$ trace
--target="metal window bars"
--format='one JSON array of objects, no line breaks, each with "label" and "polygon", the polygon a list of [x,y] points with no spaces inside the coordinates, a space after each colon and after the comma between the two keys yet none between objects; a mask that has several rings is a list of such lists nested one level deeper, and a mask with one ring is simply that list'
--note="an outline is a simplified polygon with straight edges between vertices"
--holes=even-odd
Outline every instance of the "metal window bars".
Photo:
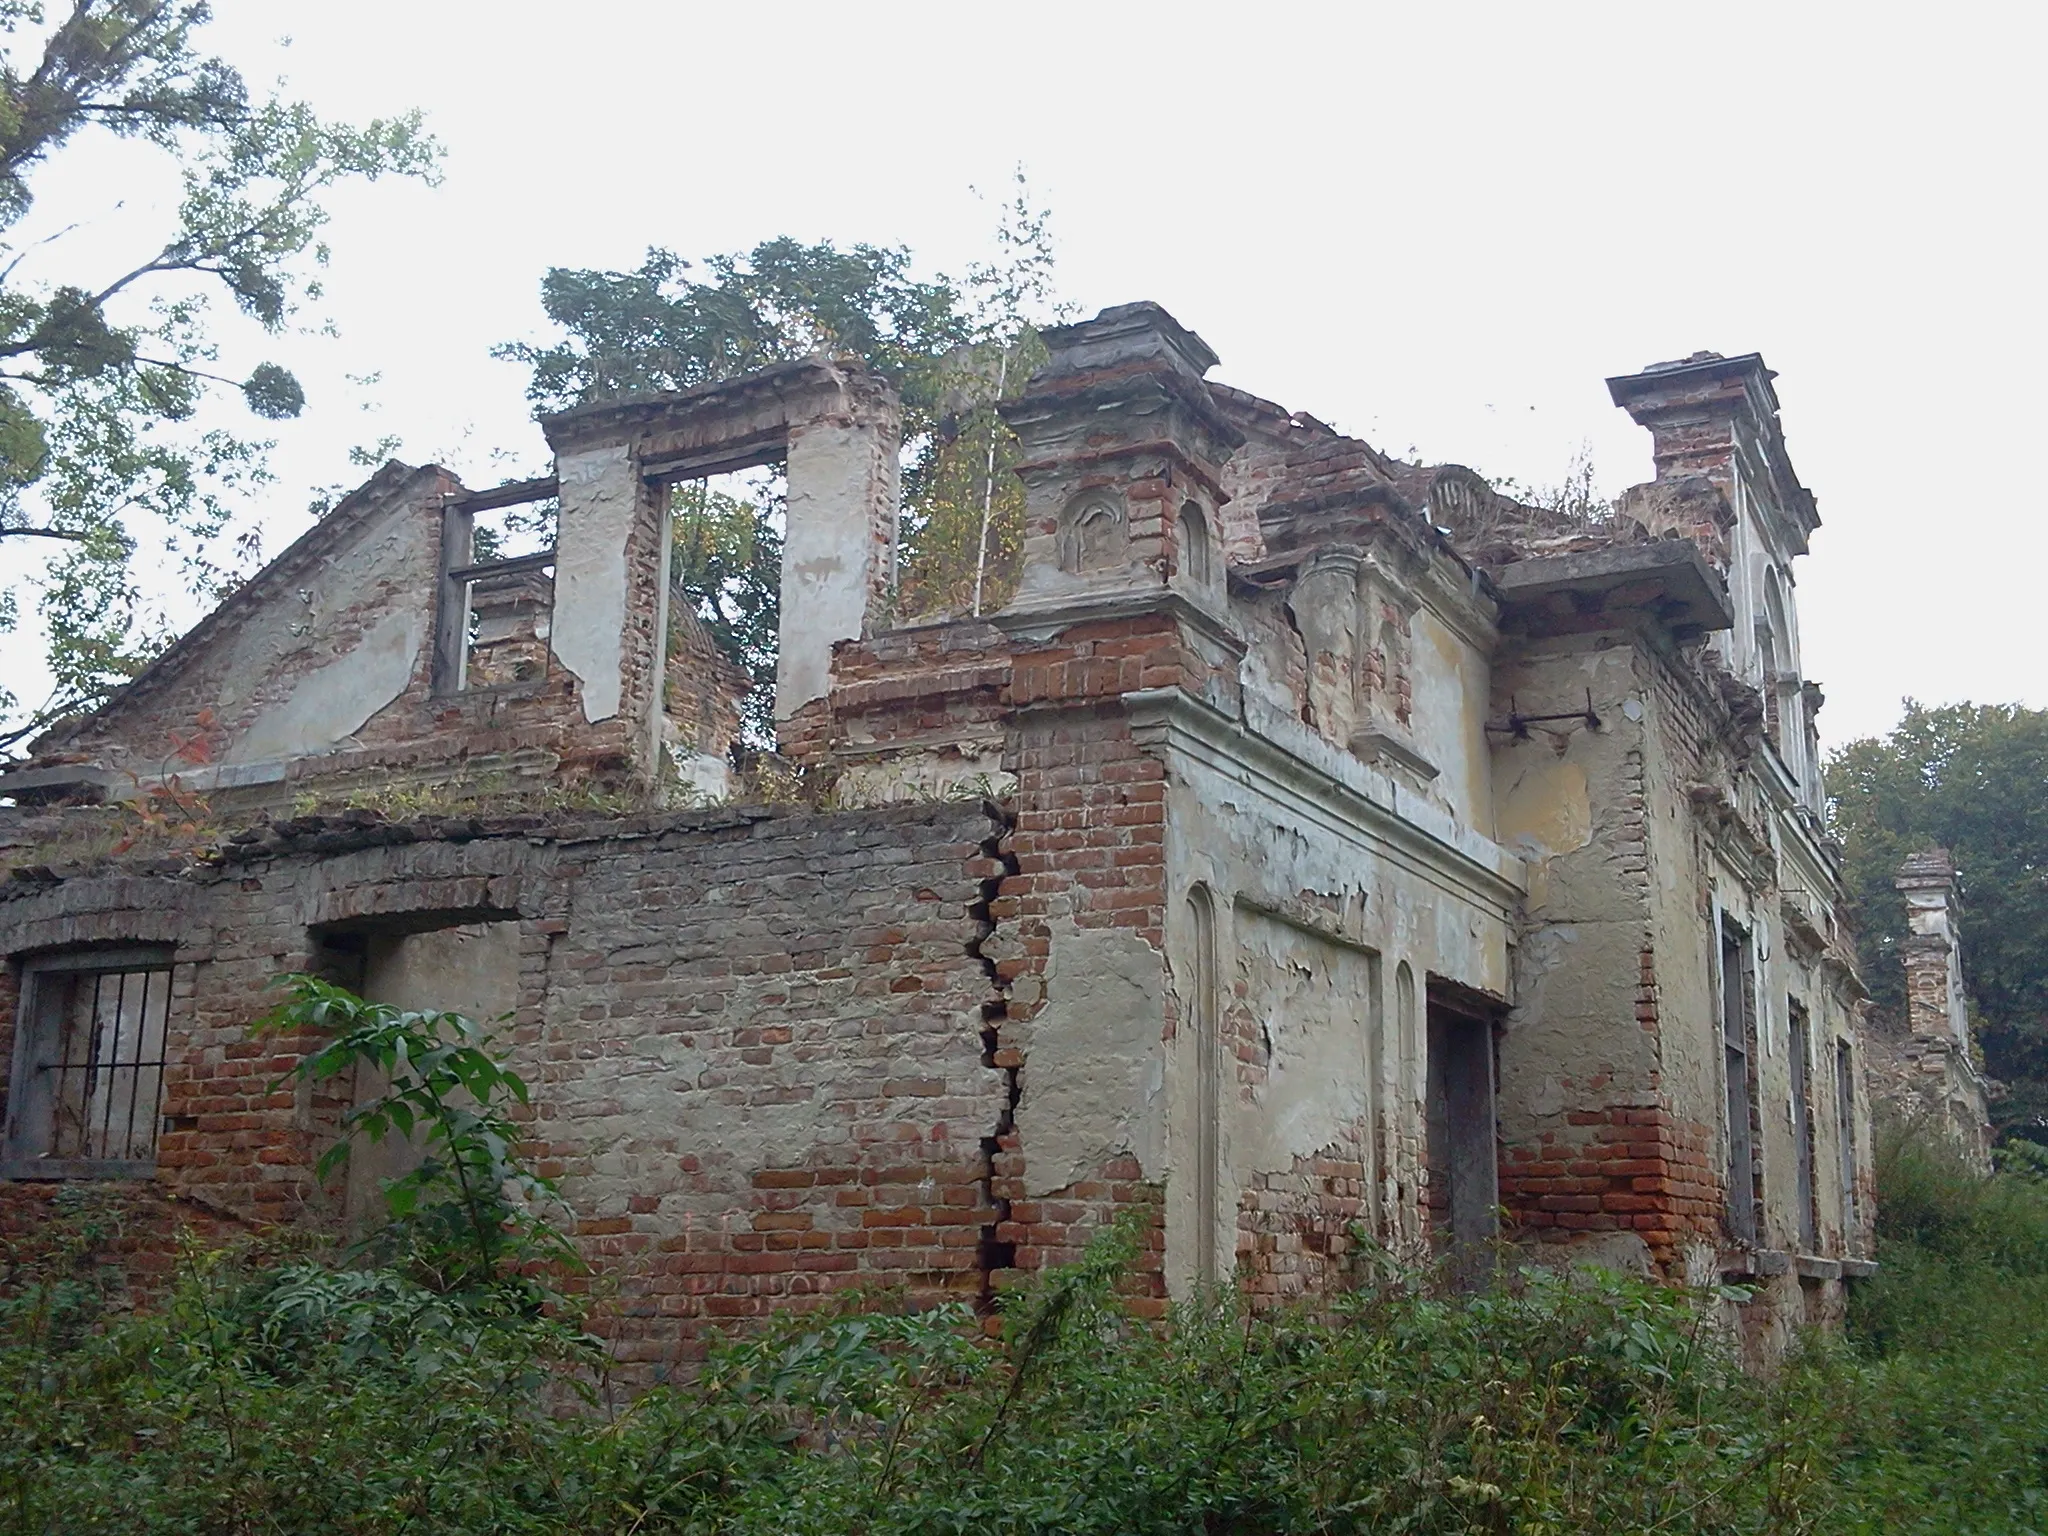
[{"label": "metal window bars", "polygon": [[171,966],[161,964],[113,970],[49,971],[36,975],[39,1051],[34,1095],[46,1108],[44,1144],[35,1150],[45,1158],[97,1162],[143,1162],[154,1158],[161,1117],[166,1033],[171,994]]}]

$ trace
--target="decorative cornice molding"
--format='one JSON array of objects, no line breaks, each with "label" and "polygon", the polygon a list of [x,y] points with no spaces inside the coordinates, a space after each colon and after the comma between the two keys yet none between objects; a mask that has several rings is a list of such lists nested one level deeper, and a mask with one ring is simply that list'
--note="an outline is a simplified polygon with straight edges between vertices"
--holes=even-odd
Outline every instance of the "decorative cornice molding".
[{"label": "decorative cornice molding", "polygon": [[[1328,756],[1323,762],[1247,722],[1232,718],[1179,689],[1152,689],[1122,695],[1133,735],[1141,748],[1161,757],[1175,753],[1247,784],[1337,833],[1376,847],[1390,861],[1464,899],[1491,908],[1505,921],[1526,893],[1521,861],[1489,840],[1459,827],[1450,815],[1403,791],[1396,782],[1314,737]],[[1437,831],[1403,810],[1403,797],[1443,825]]]}]

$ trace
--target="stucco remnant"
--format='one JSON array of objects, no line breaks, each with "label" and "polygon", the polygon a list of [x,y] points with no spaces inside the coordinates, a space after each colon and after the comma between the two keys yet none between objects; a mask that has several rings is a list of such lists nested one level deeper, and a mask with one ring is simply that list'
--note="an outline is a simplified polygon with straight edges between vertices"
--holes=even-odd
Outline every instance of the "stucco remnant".
[{"label": "stucco remnant", "polygon": [[1047,1001],[1032,1018],[1016,1124],[1019,1136],[1034,1149],[1025,1183],[1030,1195],[1049,1195],[1066,1188],[1122,1155],[1135,1156],[1143,1178],[1162,1174],[1164,979],[1158,950],[1139,936],[1116,931],[1067,927],[1053,932],[1043,980]]}]

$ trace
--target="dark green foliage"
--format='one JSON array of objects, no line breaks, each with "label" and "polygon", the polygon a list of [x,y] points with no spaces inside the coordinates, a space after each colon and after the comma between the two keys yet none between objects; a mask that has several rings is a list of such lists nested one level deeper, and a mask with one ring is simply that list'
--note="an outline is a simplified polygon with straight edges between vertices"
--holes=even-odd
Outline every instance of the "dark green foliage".
[{"label": "dark green foliage", "polygon": [[1890,1533],[2034,1533],[2048,1530],[2048,1186],[2028,1173],[1982,1179],[1967,1169],[1937,1130],[1894,1126],[1878,1142],[1880,1275],[1857,1294],[1851,1333],[1871,1362],[1859,1373],[1857,1397],[1843,1404],[1849,1425],[1841,1476],[1853,1482],[1862,1521],[1851,1530]]},{"label": "dark green foliage", "polygon": [[[337,1264],[296,1252],[182,1250],[172,1293],[144,1314],[110,1310],[112,1268],[94,1263],[109,1226],[90,1193],[75,1195],[33,1259],[21,1248],[0,1267],[0,1530],[41,1533],[870,1533],[1415,1533],[1703,1533],[2012,1536],[2048,1530],[2048,1185],[2026,1173],[1974,1180],[1936,1140],[1893,1132],[1879,1149],[1884,1273],[1855,1308],[1855,1346],[1813,1344],[1767,1381],[1737,1371],[1711,1318],[1721,1300],[1604,1276],[1524,1272],[1483,1296],[1445,1294],[1366,1247],[1355,1288],[1320,1307],[1253,1314],[1229,1296],[1180,1308],[1163,1327],[1132,1317],[1122,1287],[1144,1234],[1130,1225],[1102,1233],[1082,1261],[1008,1294],[992,1337],[964,1305],[912,1313],[882,1297],[846,1296],[719,1345],[696,1380],[629,1397],[614,1391],[577,1306],[536,1277],[556,1248],[502,1113],[524,1095],[473,1020],[384,1008],[298,978],[281,1023],[333,1037],[304,1075],[321,1082],[368,1064],[391,1084],[351,1118],[355,1137],[419,1132],[442,1170],[389,1185],[396,1237]],[[504,1235],[479,1241],[472,1213],[488,1212]]]},{"label": "dark green foliage", "polygon": [[1826,775],[1835,833],[1846,844],[1845,877],[1856,909],[1863,975],[1883,1008],[1897,1016],[1903,1009],[1902,967],[1895,947],[1904,931],[1904,905],[1891,882],[1904,858],[1934,843],[1951,849],[1964,879],[1963,961],[1988,1072],[2013,1090],[1992,1111],[2001,1129],[2048,1128],[2048,711],[1963,704],[1928,709],[1908,700],[1900,723],[1888,736],[1853,742],[1832,757]]},{"label": "dark green foliage", "polygon": [[[914,279],[907,250],[801,242],[785,237],[696,264],[657,248],[631,273],[552,268],[542,283],[543,308],[565,337],[547,346],[509,342],[495,353],[530,367],[529,395],[542,410],[635,393],[684,389],[818,353],[854,355],[902,391],[907,438],[929,433],[940,402],[940,361],[972,335],[960,294],[949,282]],[[755,736],[773,735],[768,725],[779,634],[780,494],[772,489],[735,518],[735,497],[696,486],[677,489],[674,578],[731,659],[756,679],[747,714]]]},{"label": "dark green foliage", "polygon": [[[233,332],[215,323],[207,304],[220,295],[264,333],[284,331],[301,299],[317,295],[325,196],[342,179],[431,175],[438,152],[414,115],[357,127],[324,122],[302,103],[254,100],[236,70],[200,51],[197,35],[211,17],[199,0],[73,0],[53,19],[31,0],[0,0],[0,284],[0,539],[48,540],[57,553],[39,586],[56,688],[46,703],[29,708],[0,688],[0,745],[12,745],[56,718],[92,706],[141,667],[168,638],[161,625],[140,621],[141,594],[131,572],[138,558],[179,575],[201,596],[220,596],[253,544],[230,556],[219,549],[237,493],[263,480],[266,444],[221,428],[194,430],[212,392],[225,388],[261,421],[296,417],[306,403],[300,383],[278,363],[260,362],[238,383],[216,361]],[[182,199],[160,245],[134,253],[127,271],[83,283],[63,280],[73,260],[59,230],[39,239],[17,227],[33,207],[36,177],[64,174],[63,146],[95,130],[145,141],[163,151],[183,179]],[[0,632],[20,617],[11,600],[0,605]]]},{"label": "dark green foliage", "polygon": [[492,1051],[486,1026],[456,1013],[406,1010],[370,1002],[316,977],[294,974],[281,980],[291,997],[260,1026],[265,1033],[330,1035],[330,1040],[303,1058],[291,1077],[314,1086],[339,1078],[359,1091],[366,1071],[385,1086],[344,1114],[341,1138],[319,1158],[316,1173],[326,1180],[344,1163],[358,1138],[381,1144],[388,1136],[413,1143],[420,1155],[414,1167],[382,1185],[388,1219],[364,1245],[370,1255],[443,1292],[482,1292],[519,1281],[521,1272],[537,1264],[576,1265],[575,1253],[543,1214],[561,1201],[557,1189],[515,1154],[519,1136],[508,1110],[529,1100],[526,1084]]},{"label": "dark green foliage", "polygon": [[[992,406],[1017,393],[1044,356],[1032,319],[1063,313],[1053,301],[1051,236],[1046,211],[1034,208],[1020,170],[996,229],[994,260],[972,264],[963,280],[915,278],[909,251],[780,238],[695,263],[657,248],[632,272],[552,268],[542,283],[543,308],[562,336],[549,344],[506,343],[494,353],[530,368],[529,396],[541,410],[644,392],[685,389],[813,354],[853,356],[894,384],[902,397],[904,440],[899,616],[990,611],[1007,601],[1021,544],[1023,490],[1012,473],[1016,440]],[[768,720],[779,630],[780,482],[753,496],[748,520],[734,514],[749,503],[717,489],[677,487],[674,578],[730,657],[757,681],[746,714],[757,742],[773,734]]]},{"label": "dark green foliage", "polygon": [[934,360],[970,338],[958,293],[946,282],[913,279],[909,251],[860,245],[843,251],[828,241],[808,245],[786,237],[763,242],[747,253],[712,256],[699,264],[655,248],[632,273],[552,268],[542,282],[542,307],[568,338],[552,345],[506,344],[496,351],[533,369],[528,394],[542,410],[641,392],[684,389],[820,352],[853,354],[897,384],[913,417],[937,403]]},{"label": "dark green foliage", "polygon": [[1008,1307],[1001,1342],[983,1342],[963,1309],[912,1315],[867,1304],[785,1321],[717,1351],[698,1383],[620,1402],[604,1390],[595,1353],[572,1324],[473,1306],[388,1272],[249,1267],[189,1253],[177,1292],[160,1312],[58,1337],[19,1310],[7,1314],[0,1378],[12,1401],[0,1468],[18,1530],[773,1532],[1777,1531],[1807,1529],[1829,1503],[1821,1467],[1800,1443],[1807,1398],[1751,1386],[1731,1371],[1681,1298],[1621,1282],[1576,1285],[1531,1275],[1514,1291],[1470,1301],[1436,1300],[1404,1278],[1347,1297],[1331,1314],[1250,1318],[1231,1305],[1184,1311],[1166,1331],[1131,1320],[1117,1295],[1131,1240],[1118,1233]]}]

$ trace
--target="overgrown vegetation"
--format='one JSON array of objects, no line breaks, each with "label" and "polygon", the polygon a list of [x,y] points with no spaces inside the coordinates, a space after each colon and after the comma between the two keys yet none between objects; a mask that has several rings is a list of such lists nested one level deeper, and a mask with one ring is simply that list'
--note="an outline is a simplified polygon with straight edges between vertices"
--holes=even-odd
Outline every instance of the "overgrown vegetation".
[{"label": "overgrown vegetation", "polygon": [[629,1397],[614,1391],[579,1307],[537,1278],[558,1255],[542,1188],[520,1170],[507,1118],[524,1093],[471,1020],[373,1006],[302,979],[272,1027],[328,1034],[301,1073],[322,1082],[368,1062],[391,1086],[354,1113],[355,1134],[419,1136],[423,1162],[388,1186],[390,1228],[351,1256],[184,1250],[170,1295],[133,1316],[111,1313],[95,1254],[108,1235],[89,1207],[73,1210],[57,1250],[10,1259],[0,1313],[0,1526],[20,1532],[1692,1532],[2038,1532],[2048,1511],[2048,1191],[2027,1172],[1976,1183],[1933,1142],[1896,1134],[1883,1147],[1885,1273],[1857,1309],[1854,1345],[1813,1345],[1768,1382],[1738,1372],[1713,1321],[1717,1301],[1608,1277],[1525,1274],[1485,1296],[1446,1295],[1368,1249],[1354,1288],[1321,1309],[1250,1314],[1231,1296],[1181,1308],[1164,1328],[1133,1320],[1121,1297],[1137,1234],[1105,1232],[1084,1260],[1009,1296],[993,1338],[962,1307],[912,1312],[882,1296],[854,1297],[719,1346],[698,1379]]},{"label": "overgrown vegetation", "polygon": [[1833,832],[1845,842],[1845,881],[1856,906],[1863,974],[1884,1011],[1903,1019],[1903,968],[1895,948],[1904,932],[1905,908],[1891,882],[1905,857],[1936,843],[1952,850],[1964,882],[1962,960],[1986,1070],[2011,1090],[1991,1107],[1999,1130],[2048,1141],[2048,711],[2005,705],[1924,706],[1907,700],[1900,721],[1888,735],[1851,742],[1832,757],[1826,770]]}]

